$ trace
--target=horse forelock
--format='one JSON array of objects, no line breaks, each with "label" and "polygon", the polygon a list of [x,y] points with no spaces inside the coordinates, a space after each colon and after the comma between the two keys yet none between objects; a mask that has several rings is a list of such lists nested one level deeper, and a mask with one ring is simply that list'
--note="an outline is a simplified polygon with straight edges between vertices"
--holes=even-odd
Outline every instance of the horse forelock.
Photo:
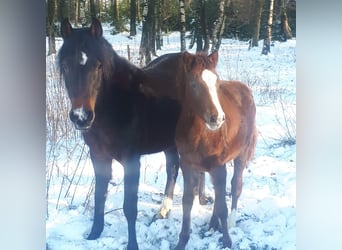
[{"label": "horse forelock", "polygon": [[63,60],[67,58],[72,58],[71,62],[75,64],[79,64],[83,67],[89,61],[99,61],[102,65],[103,71],[103,75],[105,79],[109,79],[113,70],[115,66],[114,61],[114,56],[115,52],[110,45],[107,40],[102,37],[96,38],[90,35],[89,28],[82,28],[78,29],[74,29],[73,33],[66,39],[64,41],[59,53],[58,60],[59,67],[61,65]]}]

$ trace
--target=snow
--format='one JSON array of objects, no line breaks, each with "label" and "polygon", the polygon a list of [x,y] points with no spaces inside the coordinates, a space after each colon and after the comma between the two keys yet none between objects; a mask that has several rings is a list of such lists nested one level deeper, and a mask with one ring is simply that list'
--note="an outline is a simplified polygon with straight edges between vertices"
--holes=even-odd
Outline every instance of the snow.
[{"label": "snow", "polygon": [[[217,70],[221,78],[229,80],[234,79],[244,81],[252,88],[257,106],[257,126],[259,135],[254,159],[244,172],[244,183],[236,214],[236,226],[229,230],[233,243],[232,249],[280,249],[287,250],[296,249],[296,144],[288,142],[286,126],[295,138],[296,86],[296,40],[292,39],[286,42],[274,42],[269,55],[261,55],[262,44],[258,47],[249,50],[246,42],[228,39],[223,39],[219,54],[219,62]],[[77,171],[67,196],[64,189],[60,195],[63,173],[71,177],[72,170],[76,168],[77,160],[64,158],[63,147],[56,162],[52,163],[58,166],[59,171],[53,171],[53,177],[49,183],[49,190],[47,203],[48,215],[46,221],[46,239],[49,249],[55,250],[70,249],[78,250],[89,249],[125,249],[127,242],[127,224],[122,210],[123,196],[123,168],[113,160],[113,175],[106,204],[105,227],[100,239],[88,242],[85,238],[90,231],[93,213],[93,194],[90,194],[90,202],[86,203],[88,194],[91,190],[93,178],[92,166],[89,159],[82,160],[82,172]],[[160,206],[166,181],[165,160],[163,153],[143,156],[141,160],[141,173],[138,197],[137,239],[140,250],[155,249],[167,250],[175,247],[181,227],[182,214],[181,197],[182,199],[183,182],[181,170],[175,188],[175,197],[169,218],[152,221]],[[191,235],[186,249],[208,249],[212,250],[220,249],[220,233],[207,230],[213,207],[212,203],[201,207],[196,200],[192,212]],[[110,27],[104,24],[104,35],[119,55],[127,58],[127,49],[129,44],[131,62],[139,66],[138,54],[140,35],[131,38],[125,33],[110,36]],[[161,50],[156,52],[160,55],[180,51],[179,32],[164,34],[164,45]],[[54,69],[55,57],[50,55],[47,59],[47,79],[51,75],[48,71]],[[206,194],[214,198],[214,192],[208,175],[206,175]],[[232,163],[227,163],[228,185],[233,175]],[[226,199],[230,213],[231,198],[227,195]],[[61,46],[61,40],[57,39],[57,47]],[[48,168],[52,164],[48,158],[47,162]],[[230,194],[230,184],[226,192]],[[284,114],[289,116],[284,120]]]}]

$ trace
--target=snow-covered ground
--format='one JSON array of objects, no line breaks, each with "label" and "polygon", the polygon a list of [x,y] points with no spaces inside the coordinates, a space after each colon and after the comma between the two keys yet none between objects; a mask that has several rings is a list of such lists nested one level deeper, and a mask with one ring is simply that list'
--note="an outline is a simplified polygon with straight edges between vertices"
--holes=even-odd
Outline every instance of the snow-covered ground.
[{"label": "snow-covered ground", "polygon": [[[295,140],[296,84],[296,39],[281,43],[276,41],[271,48],[271,55],[261,55],[262,40],[259,47],[248,50],[248,43],[236,40],[224,39],[219,52],[219,63],[217,70],[221,78],[242,80],[252,88],[257,104],[257,125],[259,134],[255,157],[244,173],[243,191],[238,203],[237,226],[229,230],[233,243],[232,249],[296,249],[296,144],[291,143],[291,138]],[[89,203],[84,202],[89,200],[87,195],[91,190],[93,175],[91,162],[87,159],[80,164],[77,159],[69,159],[63,157],[65,148],[61,147],[57,161],[52,162],[47,157],[47,173],[51,170],[52,165],[56,166],[52,176],[49,180],[49,189],[47,202],[46,239],[49,249],[56,250],[71,249],[75,250],[88,249],[125,249],[127,241],[127,224],[122,210],[123,196],[123,169],[117,162],[113,161],[113,176],[106,205],[105,228],[100,238],[94,241],[85,240],[92,224],[93,193]],[[175,189],[174,205],[169,218],[152,222],[152,218],[159,208],[166,179],[164,153],[153,154],[141,157],[141,174],[138,198],[137,241],[141,250],[159,249],[164,250],[173,249],[177,242],[181,226],[182,212],[181,202],[183,183],[181,171]],[[220,249],[219,239],[222,234],[207,230],[213,206],[212,204],[201,206],[197,203],[192,210],[192,233],[186,249]],[[122,33],[114,36],[110,35],[110,27],[104,24],[104,35],[120,55],[127,58],[127,48],[129,44],[131,61],[135,64],[139,65],[138,54],[140,36],[128,39],[128,34]],[[179,32],[164,35],[164,45],[161,51],[157,51],[158,55],[179,51]],[[47,87],[49,81],[55,60],[55,55],[47,57]],[[207,175],[206,186],[206,193],[214,198],[214,191]],[[229,184],[233,173],[232,165],[227,163]],[[68,172],[70,178],[63,181],[62,175]],[[226,199],[230,211],[231,198],[227,195]],[[73,171],[77,166],[81,166],[79,172]],[[57,47],[61,46],[61,40],[57,39]],[[227,194],[230,194],[230,185],[227,185]],[[73,172],[77,174],[72,178]]]}]

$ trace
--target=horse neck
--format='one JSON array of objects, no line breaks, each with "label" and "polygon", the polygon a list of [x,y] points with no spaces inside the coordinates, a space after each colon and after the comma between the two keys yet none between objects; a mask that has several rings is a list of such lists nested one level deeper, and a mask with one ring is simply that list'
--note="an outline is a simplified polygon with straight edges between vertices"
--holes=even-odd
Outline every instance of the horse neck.
[{"label": "horse neck", "polygon": [[114,52],[113,65],[111,77],[107,82],[107,84],[114,85],[111,87],[116,87],[124,89],[130,91],[135,91],[138,89],[138,85],[140,81],[141,74],[141,70],[139,68],[132,64],[124,58],[123,58],[118,55],[117,55],[115,51],[112,52]]},{"label": "horse neck", "polygon": [[175,100],[179,100],[178,91],[178,86],[179,78],[177,73],[180,71],[179,66],[181,65],[179,62],[180,56],[179,58],[180,53],[173,54],[169,54],[161,57],[157,59],[143,69],[144,73],[144,77],[143,86],[150,88],[152,95],[159,96],[168,97]]}]

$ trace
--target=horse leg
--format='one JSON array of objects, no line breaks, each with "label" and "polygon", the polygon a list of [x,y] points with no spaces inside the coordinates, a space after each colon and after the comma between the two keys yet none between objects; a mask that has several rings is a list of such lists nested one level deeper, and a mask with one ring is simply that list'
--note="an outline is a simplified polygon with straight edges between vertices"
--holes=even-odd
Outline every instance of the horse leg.
[{"label": "horse leg", "polygon": [[243,171],[246,165],[246,161],[240,156],[238,156],[238,157],[234,159],[234,173],[231,182],[232,203],[231,208],[232,209],[231,214],[229,217],[229,228],[231,228],[236,226],[236,220],[237,202],[239,197],[240,197],[242,190],[242,181]]},{"label": "horse leg", "polygon": [[[228,211],[225,197],[226,195],[226,169],[225,165],[213,168],[210,173],[214,187],[215,193],[215,197],[214,208],[212,218],[210,222],[210,226],[214,226],[217,230],[219,226],[221,228],[222,236],[221,240],[223,244],[223,248],[227,247],[231,248],[232,242],[228,232],[227,217],[228,219]],[[212,225],[213,222],[216,225]]]},{"label": "horse leg", "polygon": [[205,205],[213,199],[210,197],[206,197],[205,192],[205,172],[201,172],[201,175],[199,181],[198,189],[199,201],[200,205]]},{"label": "horse leg", "polygon": [[179,157],[177,149],[175,146],[174,146],[164,151],[166,159],[166,165],[167,179],[162,206],[159,211],[157,217],[161,218],[165,218],[167,217],[169,212],[172,208],[173,199],[175,183],[178,176],[179,166]]},{"label": "horse leg", "polygon": [[175,250],[184,250],[190,236],[191,211],[193,204],[195,192],[196,184],[197,186],[199,181],[200,175],[200,173],[189,168],[185,167],[182,168],[183,176],[184,188],[182,200],[183,215],[181,232],[179,236],[179,240]]},{"label": "horse leg", "polygon": [[93,164],[95,175],[95,201],[94,216],[92,228],[90,233],[87,238],[89,240],[93,240],[98,238],[101,234],[103,230],[104,226],[104,213],[105,203],[107,196],[108,184],[111,178],[111,170],[112,159],[101,160],[97,159],[94,155],[91,154],[91,159]]},{"label": "horse leg", "polygon": [[137,196],[140,174],[140,156],[137,155],[130,157],[124,162],[124,202],[123,206],[124,214],[126,218],[128,225],[128,241],[127,250],[137,250],[138,246],[136,236],[136,226],[137,210],[137,206],[138,196]]}]

